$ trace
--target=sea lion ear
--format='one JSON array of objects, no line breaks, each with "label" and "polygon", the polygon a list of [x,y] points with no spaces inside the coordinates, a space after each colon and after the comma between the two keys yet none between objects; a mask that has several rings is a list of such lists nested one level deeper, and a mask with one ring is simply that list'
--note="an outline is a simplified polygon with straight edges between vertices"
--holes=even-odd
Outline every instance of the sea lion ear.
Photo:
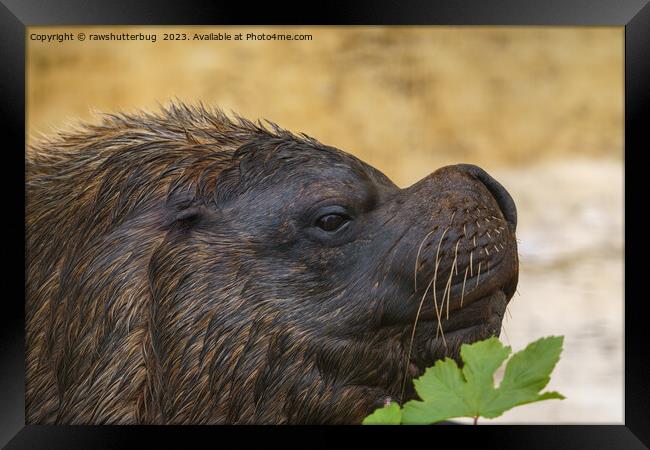
[{"label": "sea lion ear", "polygon": [[198,206],[191,206],[177,212],[175,219],[176,222],[193,222],[199,219],[202,214],[202,209]]},{"label": "sea lion ear", "polygon": [[198,222],[203,216],[205,211],[203,207],[199,206],[188,206],[183,208],[176,211],[169,216],[167,221],[167,225],[170,226],[177,224],[179,225],[186,226],[192,225]]}]

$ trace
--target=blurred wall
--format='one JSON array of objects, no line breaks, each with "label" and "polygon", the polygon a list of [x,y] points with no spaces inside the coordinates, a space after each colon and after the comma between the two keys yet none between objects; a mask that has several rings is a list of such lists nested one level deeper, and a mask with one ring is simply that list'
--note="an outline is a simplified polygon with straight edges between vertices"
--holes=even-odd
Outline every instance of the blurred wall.
[{"label": "blurred wall", "polygon": [[[32,27],[29,32],[157,32],[156,43],[131,41],[41,43],[28,40],[28,136],[63,126],[77,119],[92,119],[91,110],[106,111],[152,108],[174,97],[187,101],[200,100],[235,111],[251,119],[266,118],[292,130],[307,133],[328,144],[352,152],[376,166],[402,186],[416,181],[441,164],[469,161],[489,167],[504,164],[524,164],[544,158],[569,154],[621,158],[623,109],[623,28],[351,27],[250,28],[232,27],[178,29],[168,27],[54,28]],[[225,32],[235,33],[284,31],[313,35],[312,41],[162,41],[163,32],[207,33]]]}]

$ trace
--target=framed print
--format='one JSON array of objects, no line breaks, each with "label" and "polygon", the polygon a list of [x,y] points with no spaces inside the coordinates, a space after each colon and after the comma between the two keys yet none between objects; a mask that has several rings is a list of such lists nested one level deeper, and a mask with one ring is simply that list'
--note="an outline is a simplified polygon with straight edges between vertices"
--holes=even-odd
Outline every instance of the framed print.
[{"label": "framed print", "polygon": [[3,319],[2,443],[9,448],[116,448],[144,439],[175,448],[194,440],[273,438],[325,442],[361,437],[397,445],[414,432],[435,443],[441,437],[503,448],[644,448],[650,443],[646,331],[636,259],[641,258],[644,192],[640,158],[645,139],[643,115],[649,102],[647,52],[650,11],[647,2],[630,0],[616,5],[559,2],[522,4],[512,1],[329,5],[311,13],[198,2],[194,4],[2,1],[2,112],[7,143],[5,182],[8,284],[13,287]]}]

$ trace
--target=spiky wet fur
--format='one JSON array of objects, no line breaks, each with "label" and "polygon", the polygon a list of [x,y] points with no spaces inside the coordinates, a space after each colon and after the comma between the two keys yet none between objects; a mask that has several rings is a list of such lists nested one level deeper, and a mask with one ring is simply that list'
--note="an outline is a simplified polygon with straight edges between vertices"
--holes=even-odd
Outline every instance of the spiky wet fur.
[{"label": "spiky wet fur", "polygon": [[[255,197],[256,191],[270,185],[269,176],[320,161],[326,168],[332,161],[369,172],[359,160],[304,135],[295,135],[269,122],[266,126],[235,116],[233,120],[217,109],[175,103],[156,113],[105,115],[100,122],[43,140],[26,151],[26,423],[144,424],[299,423],[358,423],[390,396],[399,396],[405,373],[410,380],[421,369],[405,356],[412,328],[405,325],[382,326],[385,304],[368,298],[372,289],[390,280],[386,255],[369,255],[381,263],[376,270],[326,284],[312,269],[337,257],[337,248],[324,249],[323,255],[286,264],[268,259],[269,241],[246,226],[238,227],[236,211],[226,211],[240,195]],[[412,345],[418,354],[456,354],[461,343],[482,337],[481,329],[448,338],[443,350],[441,341],[429,339],[441,324],[418,323],[421,338]],[[408,226],[397,235],[389,226],[369,232],[368,239],[394,239],[415,257],[417,246],[403,240]],[[292,225],[279,219],[271,224],[252,224],[282,240],[281,230]],[[414,267],[412,261],[403,260],[398,270]],[[373,172],[379,183],[390,183]],[[399,215],[390,213],[384,225]],[[394,291],[386,291],[387,298],[395,298]]]}]

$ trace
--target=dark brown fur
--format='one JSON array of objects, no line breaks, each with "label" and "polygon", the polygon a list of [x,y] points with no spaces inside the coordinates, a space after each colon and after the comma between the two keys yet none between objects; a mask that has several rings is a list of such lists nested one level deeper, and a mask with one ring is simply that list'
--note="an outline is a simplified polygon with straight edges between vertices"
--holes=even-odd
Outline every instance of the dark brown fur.
[{"label": "dark brown fur", "polygon": [[[471,171],[444,168],[408,190],[398,190],[385,176],[353,157],[303,135],[297,136],[271,124],[269,129],[241,118],[231,120],[218,110],[174,104],[160,114],[106,115],[99,125],[89,125],[28,148],[26,166],[27,188],[26,382],[28,423],[166,424],[209,423],[356,423],[390,397],[399,400],[404,373],[410,380],[439,357],[457,355],[460,344],[499,333],[500,318],[516,284],[517,261],[514,231],[483,184],[475,184]],[[355,233],[343,241],[330,240],[291,212],[316,195],[330,195],[343,191],[358,210]],[[493,273],[470,279],[475,285],[460,308],[460,280],[450,275],[454,253],[462,273],[470,256],[492,264]],[[448,278],[453,280],[446,308],[452,307],[442,340],[429,293],[442,293]],[[426,296],[411,355],[407,351],[421,295]],[[418,246],[430,230],[435,230],[423,248],[416,287],[413,276]],[[479,222],[503,225],[502,237],[482,235]],[[481,246],[500,245],[502,253],[480,256]],[[366,180],[367,190],[347,178],[347,171]],[[470,186],[477,195],[456,194],[458,186]],[[433,264],[437,245],[441,246],[439,274]],[[427,295],[424,288],[437,274],[440,278]]]}]

